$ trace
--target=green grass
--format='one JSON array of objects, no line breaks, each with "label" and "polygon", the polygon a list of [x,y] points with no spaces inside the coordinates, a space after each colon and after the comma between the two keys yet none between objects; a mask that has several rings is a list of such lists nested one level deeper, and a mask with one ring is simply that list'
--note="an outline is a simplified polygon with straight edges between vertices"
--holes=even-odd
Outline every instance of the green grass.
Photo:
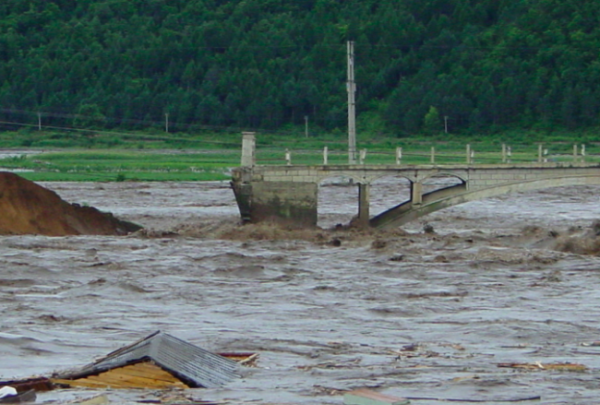
[{"label": "green grass", "polygon": [[230,178],[228,173],[231,167],[237,166],[240,159],[240,152],[227,150],[206,152],[202,153],[197,151],[193,153],[174,152],[168,153],[133,151],[120,151],[114,150],[106,151],[64,150],[64,151],[22,156],[0,160],[0,167],[11,169],[24,169],[29,171],[19,173],[24,177],[38,181],[114,181],[136,180],[145,181],[193,181],[224,180]]},{"label": "green grass", "polygon": [[[28,131],[20,132],[0,133],[0,147],[43,151],[43,153],[0,160],[0,168],[27,170],[19,174],[34,181],[190,181],[225,180],[230,178],[230,169],[239,166],[241,151],[241,133],[178,134],[174,135],[155,133],[97,133],[92,136],[83,134]],[[538,134],[528,139],[522,133],[509,135],[510,141],[503,142],[500,138],[459,137],[447,135],[406,138],[378,136],[370,138],[363,134],[358,137],[357,148],[367,150],[365,164],[383,164],[394,165],[396,161],[395,153],[397,146],[402,148],[402,164],[431,164],[431,147],[435,147],[435,164],[462,164],[466,162],[466,145],[470,144],[475,164],[496,164],[502,162],[502,143],[510,146],[512,153],[509,160],[513,163],[538,162]],[[291,155],[291,164],[304,165],[323,165],[323,147],[328,146],[328,165],[348,164],[347,135],[339,133],[307,138],[302,134],[269,134],[257,134],[257,165],[286,165],[286,149]],[[563,138],[553,137],[542,146],[549,151],[546,157],[549,161],[572,162],[574,138],[579,142],[584,136],[569,138],[566,134]],[[600,143],[588,142],[586,146],[586,162],[600,162]],[[91,137],[94,143],[83,146]]]},{"label": "green grass", "polygon": [[57,172],[19,172],[18,174],[22,177],[32,181],[80,181],[103,182],[134,181],[222,181],[231,179],[229,175],[222,173],[165,173],[143,172],[121,172],[115,175],[103,172],[82,173],[70,172],[65,173]]}]

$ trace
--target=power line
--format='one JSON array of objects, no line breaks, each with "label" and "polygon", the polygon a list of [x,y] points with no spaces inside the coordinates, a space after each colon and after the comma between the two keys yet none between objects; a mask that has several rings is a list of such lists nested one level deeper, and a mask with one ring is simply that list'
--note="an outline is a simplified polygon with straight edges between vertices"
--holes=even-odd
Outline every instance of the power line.
[{"label": "power line", "polygon": [[[77,119],[93,121],[100,123],[130,124],[143,125],[160,128],[164,125],[164,121],[154,121],[131,119],[125,119],[105,117],[100,118],[96,117],[77,114],[35,111],[10,108],[0,108],[0,112],[26,115],[37,118],[39,113],[43,117],[70,119]],[[170,124],[171,128],[176,127],[184,127],[190,130],[205,130],[209,131],[234,132],[252,131],[257,132],[264,133],[288,135],[295,135],[299,132],[293,131],[278,130],[255,127],[245,127],[225,126],[184,123],[173,121]],[[42,125],[43,128],[72,131],[101,133],[117,135],[125,135],[130,136],[130,133],[125,133],[97,129],[58,126]],[[0,121],[0,123],[11,125],[38,127],[39,124],[34,124],[11,121]],[[170,136],[163,136],[162,139],[176,139]],[[229,144],[224,141],[223,144]],[[220,143],[215,141],[214,143]]]},{"label": "power line", "polygon": [[[239,146],[239,143],[219,141],[214,141],[198,139],[194,139],[179,137],[154,135],[148,134],[139,134],[128,132],[122,132],[102,130],[97,130],[81,128],[44,125],[43,129],[57,130],[69,132],[81,132],[93,134],[97,134],[128,137],[126,138],[150,139],[170,141],[188,142],[193,143],[200,143],[220,145]],[[38,124],[32,124],[10,121],[0,121],[0,124],[7,125],[11,125],[25,127],[37,128]]]}]

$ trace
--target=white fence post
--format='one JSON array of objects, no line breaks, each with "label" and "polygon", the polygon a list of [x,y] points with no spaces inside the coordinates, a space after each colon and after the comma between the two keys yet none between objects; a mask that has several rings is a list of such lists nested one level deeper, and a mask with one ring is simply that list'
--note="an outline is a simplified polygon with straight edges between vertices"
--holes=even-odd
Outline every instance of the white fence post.
[{"label": "white fence post", "polygon": [[402,147],[397,147],[396,150],[396,164],[399,165],[401,164],[402,156]]},{"label": "white fence post", "polygon": [[366,157],[367,151],[367,149],[362,149],[360,152],[360,164],[363,165]]}]

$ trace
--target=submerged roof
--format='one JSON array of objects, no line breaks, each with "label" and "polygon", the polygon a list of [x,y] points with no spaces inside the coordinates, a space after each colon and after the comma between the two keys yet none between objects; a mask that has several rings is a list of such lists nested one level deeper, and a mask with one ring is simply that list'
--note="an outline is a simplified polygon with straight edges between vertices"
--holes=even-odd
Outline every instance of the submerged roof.
[{"label": "submerged roof", "polygon": [[125,366],[143,361],[150,360],[160,367],[169,372],[192,387],[200,387],[211,388],[221,386],[238,376],[236,373],[237,363],[224,357],[210,352],[163,332],[158,331],[129,346],[121,348],[69,375],[61,378],[75,379],[104,372],[108,370]]}]

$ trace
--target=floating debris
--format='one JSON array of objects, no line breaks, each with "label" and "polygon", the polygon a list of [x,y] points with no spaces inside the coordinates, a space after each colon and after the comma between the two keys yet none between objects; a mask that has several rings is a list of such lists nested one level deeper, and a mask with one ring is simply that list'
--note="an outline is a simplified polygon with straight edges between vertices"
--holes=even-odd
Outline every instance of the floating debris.
[{"label": "floating debris", "polygon": [[181,388],[210,388],[222,386],[237,376],[236,371],[238,364],[228,358],[212,353],[165,333],[159,331],[129,346],[116,350],[105,357],[74,372],[54,376],[51,380],[54,384],[67,387],[108,388],[151,388],[158,389]]},{"label": "floating debris", "polygon": [[16,388],[12,386],[3,386],[0,390],[0,404],[13,404],[30,402],[34,402],[36,399],[36,394],[34,390],[29,390],[22,392],[18,392]]},{"label": "floating debris", "polygon": [[533,363],[499,363],[497,367],[503,367],[523,369],[530,370],[548,370],[571,371],[580,372],[588,370],[588,367],[584,365],[576,363],[549,363],[543,364],[539,362]]},{"label": "floating debris", "polygon": [[231,353],[215,354],[163,332],[158,331],[143,339],[115,351],[95,362],[76,370],[56,374],[50,377],[39,377],[14,381],[0,382],[0,387],[5,387],[6,397],[2,398],[0,393],[0,403],[15,403],[24,402],[21,397],[29,402],[35,399],[35,392],[49,391],[58,388],[127,389],[166,389],[209,388],[220,387],[238,376],[236,372],[239,366],[255,367],[258,359],[258,353]]},{"label": "floating debris", "polygon": [[405,405],[410,403],[410,401],[404,398],[400,398],[388,395],[386,395],[364,388],[362,388],[347,392],[344,395],[344,403],[347,405]]}]

